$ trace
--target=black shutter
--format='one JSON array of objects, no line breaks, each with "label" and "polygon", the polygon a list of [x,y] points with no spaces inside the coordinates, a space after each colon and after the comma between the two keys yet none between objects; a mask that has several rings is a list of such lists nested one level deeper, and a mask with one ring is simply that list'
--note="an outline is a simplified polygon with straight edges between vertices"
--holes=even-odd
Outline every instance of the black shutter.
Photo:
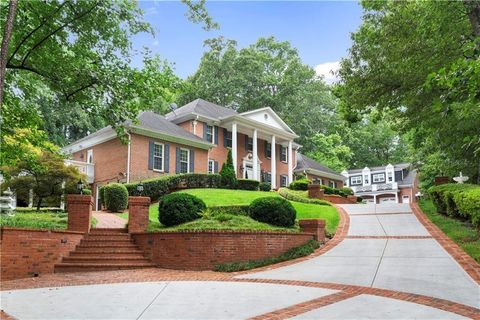
[{"label": "black shutter", "polygon": [[194,173],[194,166],[195,158],[194,156],[195,154],[193,149],[190,149],[190,161],[189,168],[190,166],[189,171],[190,173]]},{"label": "black shutter", "polygon": [[176,160],[175,160],[176,162],[175,171],[177,174],[180,173],[180,148],[178,147],[176,147]]},{"label": "black shutter", "polygon": [[226,128],[223,128],[223,134],[224,146],[225,148],[228,147],[227,136],[228,138],[228,132]]},{"label": "black shutter", "polygon": [[214,126],[214,144],[218,145],[218,132],[219,128],[218,126]]},{"label": "black shutter", "polygon": [[170,145],[166,144],[164,146],[164,172],[168,173],[169,171],[169,158],[170,154],[169,153],[169,146]]},{"label": "black shutter", "polygon": [[219,165],[218,166],[218,161],[214,161],[214,173],[218,173],[218,169]]},{"label": "black shutter", "polygon": [[249,139],[248,135],[245,135],[245,150],[248,151],[249,151],[248,145]]},{"label": "black shutter", "polygon": [[203,123],[203,139],[206,140],[207,140],[207,124],[205,123]]},{"label": "black shutter", "polygon": [[153,165],[154,147],[154,141],[149,141],[149,153],[148,164],[148,168],[149,170],[153,170]]}]

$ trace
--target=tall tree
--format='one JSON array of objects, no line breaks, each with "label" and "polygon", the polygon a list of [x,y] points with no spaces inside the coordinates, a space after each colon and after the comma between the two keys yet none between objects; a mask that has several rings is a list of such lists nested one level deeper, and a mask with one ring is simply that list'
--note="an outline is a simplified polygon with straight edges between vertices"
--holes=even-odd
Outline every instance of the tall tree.
[{"label": "tall tree", "polygon": [[475,44],[475,27],[469,16],[474,15],[479,2],[471,1],[460,2],[454,1],[435,2],[431,1],[362,1],[364,12],[362,25],[352,36],[353,44],[346,59],[342,60],[339,74],[342,80],[336,92],[341,99],[341,107],[346,117],[354,121],[361,118],[360,114],[368,113],[374,110],[394,114],[404,132],[412,131],[410,134],[415,147],[414,154],[424,153],[419,149],[428,144],[430,148],[429,154],[439,153],[444,155],[435,159],[458,164],[463,166],[463,171],[472,176],[478,176],[480,149],[480,114],[478,70],[478,51]]},{"label": "tall tree", "polygon": [[8,50],[11,36],[16,12],[17,5],[18,1],[16,0],[10,0],[8,7],[8,12],[5,23],[5,26],[2,39],[0,54],[0,110],[3,103],[3,95],[5,76],[8,54]]}]

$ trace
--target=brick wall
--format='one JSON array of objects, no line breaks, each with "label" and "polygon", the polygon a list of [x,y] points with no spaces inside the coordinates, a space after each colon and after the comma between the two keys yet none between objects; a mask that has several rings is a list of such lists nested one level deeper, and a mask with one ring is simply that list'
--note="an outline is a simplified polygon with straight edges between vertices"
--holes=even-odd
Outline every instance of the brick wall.
[{"label": "brick wall", "polygon": [[277,256],[292,248],[300,246],[313,239],[315,235],[308,233],[251,232],[213,231],[205,231],[201,232],[177,232],[143,233],[132,234],[135,241],[151,260],[160,267],[164,268],[190,270],[211,270],[216,264],[253,260]]},{"label": "brick wall", "polygon": [[330,181],[334,181],[336,184],[336,188],[342,188],[344,185],[343,181],[324,177],[307,173],[307,178],[312,181],[313,181],[316,179],[322,179],[322,184],[328,186],[330,186]]},{"label": "brick wall", "polygon": [[55,231],[12,228],[4,227],[0,229],[0,256],[1,276],[2,280],[6,280],[29,277],[35,274],[53,273],[55,264],[61,261],[62,257],[68,255],[82,239],[84,234],[82,232],[64,231]]}]

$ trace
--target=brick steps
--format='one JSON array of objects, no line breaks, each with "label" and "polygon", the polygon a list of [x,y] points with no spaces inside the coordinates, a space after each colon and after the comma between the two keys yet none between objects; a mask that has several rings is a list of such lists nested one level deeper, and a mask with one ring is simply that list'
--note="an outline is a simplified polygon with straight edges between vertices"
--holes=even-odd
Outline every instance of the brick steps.
[{"label": "brick steps", "polygon": [[125,229],[114,229],[103,228],[99,229],[92,229],[90,233],[85,236],[76,247],[74,251],[70,252],[69,256],[63,258],[61,262],[55,265],[55,272],[98,271],[143,268],[148,268],[157,266],[148,259],[133,241]]}]

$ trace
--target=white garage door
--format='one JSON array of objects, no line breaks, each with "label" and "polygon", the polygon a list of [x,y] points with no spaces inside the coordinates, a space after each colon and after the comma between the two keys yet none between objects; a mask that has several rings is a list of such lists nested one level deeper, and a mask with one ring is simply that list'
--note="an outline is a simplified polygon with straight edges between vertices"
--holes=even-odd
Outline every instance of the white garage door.
[{"label": "white garage door", "polygon": [[395,198],[381,198],[381,203],[396,203],[396,202]]}]

